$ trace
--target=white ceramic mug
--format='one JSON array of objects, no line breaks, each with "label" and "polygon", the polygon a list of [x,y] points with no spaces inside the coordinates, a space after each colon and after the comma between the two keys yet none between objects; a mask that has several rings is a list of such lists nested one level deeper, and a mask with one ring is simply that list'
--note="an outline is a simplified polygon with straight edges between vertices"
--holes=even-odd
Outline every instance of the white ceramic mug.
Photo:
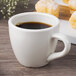
[{"label": "white ceramic mug", "polygon": [[[45,65],[52,60],[62,57],[68,53],[70,49],[71,45],[65,36],[59,33],[59,19],[51,15],[42,13],[32,12],[26,12],[28,13],[24,13],[18,14],[10,18],[8,22],[9,26],[9,32],[11,44],[14,51],[14,53],[18,61],[23,65],[29,67],[40,67]],[[35,30],[31,29],[33,30],[29,29],[26,29],[20,28],[16,26],[17,23],[21,23],[24,22],[39,22],[46,23],[51,25],[53,26],[48,28]],[[60,52],[55,52],[56,47],[57,43],[58,39],[59,40],[63,41],[64,45],[65,45],[64,50],[63,50]]]}]

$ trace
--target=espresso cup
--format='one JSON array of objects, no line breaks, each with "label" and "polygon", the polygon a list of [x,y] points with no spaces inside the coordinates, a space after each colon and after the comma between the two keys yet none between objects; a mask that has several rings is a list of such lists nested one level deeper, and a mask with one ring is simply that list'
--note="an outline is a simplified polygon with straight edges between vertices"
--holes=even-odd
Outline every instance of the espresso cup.
[{"label": "espresso cup", "polygon": [[[9,34],[12,47],[12,48],[17,59],[21,64],[27,67],[39,67],[43,66],[47,64],[51,61],[55,59],[57,59],[66,55],[70,50],[71,45],[67,38],[63,35],[64,34],[59,33],[59,19],[54,16],[48,14],[42,13],[32,12],[28,12],[26,13],[22,13],[15,15],[9,19],[8,23],[9,25]],[[53,26],[48,28],[42,29],[36,29],[38,30],[31,29],[33,30],[29,29],[26,29],[20,28],[16,26],[17,23],[21,23],[24,22],[39,22],[48,24]],[[58,39],[59,40],[61,40],[64,44],[64,49],[60,52],[55,52]]]}]

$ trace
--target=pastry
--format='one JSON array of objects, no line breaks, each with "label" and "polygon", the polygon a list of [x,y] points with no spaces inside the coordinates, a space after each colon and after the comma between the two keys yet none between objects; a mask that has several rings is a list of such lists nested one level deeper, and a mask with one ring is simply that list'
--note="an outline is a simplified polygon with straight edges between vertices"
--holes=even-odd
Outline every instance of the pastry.
[{"label": "pastry", "polygon": [[44,3],[46,2],[38,1],[35,6],[36,11],[38,12],[47,13],[47,5]]},{"label": "pastry", "polygon": [[70,9],[70,14],[71,14],[76,11],[72,9]]},{"label": "pastry", "polygon": [[59,5],[51,0],[41,0],[37,2],[35,6],[36,11],[39,12],[51,14],[57,17],[59,17]]},{"label": "pastry", "polygon": [[71,16],[69,20],[70,24],[71,24],[72,28],[76,29],[76,10]]},{"label": "pastry", "polygon": [[[70,12],[70,8],[67,6],[60,5],[58,4],[53,0],[40,0],[35,4],[35,8],[37,12],[39,12],[51,14],[61,19],[68,20],[69,20],[70,16],[71,16]],[[66,14],[65,12],[66,10]]]},{"label": "pastry", "polygon": [[63,0],[64,3],[68,4],[68,1],[70,0]]},{"label": "pastry", "polygon": [[48,3],[47,9],[47,13],[51,14],[57,17],[59,17],[59,5],[57,3],[53,2],[52,3]]},{"label": "pastry", "polygon": [[66,6],[61,6],[60,4],[59,11],[59,17],[60,19],[69,20],[70,16],[71,16],[70,12],[70,8]]},{"label": "pastry", "polygon": [[68,5],[72,10],[76,10],[76,0],[69,0]]}]

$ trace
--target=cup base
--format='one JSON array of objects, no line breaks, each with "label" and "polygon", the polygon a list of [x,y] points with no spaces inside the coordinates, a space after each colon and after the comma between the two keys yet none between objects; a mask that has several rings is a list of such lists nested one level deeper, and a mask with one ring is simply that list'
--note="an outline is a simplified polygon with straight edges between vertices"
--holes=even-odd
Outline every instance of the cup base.
[{"label": "cup base", "polygon": [[32,65],[34,66],[30,65],[31,66],[27,65],[20,63],[22,66],[29,68],[39,68],[47,65],[49,63],[47,62],[41,65]]}]

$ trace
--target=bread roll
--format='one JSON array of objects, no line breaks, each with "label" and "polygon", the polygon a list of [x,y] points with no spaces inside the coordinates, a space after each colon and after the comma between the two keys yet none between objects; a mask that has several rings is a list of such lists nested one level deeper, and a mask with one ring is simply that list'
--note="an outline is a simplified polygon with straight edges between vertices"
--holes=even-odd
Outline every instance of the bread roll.
[{"label": "bread roll", "polygon": [[36,11],[39,12],[51,14],[57,17],[59,17],[59,5],[53,1],[51,0],[41,0],[37,2],[35,6]]},{"label": "bread roll", "polygon": [[57,17],[59,17],[59,5],[57,3],[53,2],[52,3],[48,3],[47,9],[47,13],[51,14]]},{"label": "bread roll", "polygon": [[70,14],[71,14],[76,11],[72,9],[70,9]]},{"label": "bread roll", "polygon": [[71,16],[69,20],[70,24],[71,24],[72,28],[76,29],[76,10]]},{"label": "bread roll", "polygon": [[63,0],[64,3],[68,4],[68,1],[70,0]]},{"label": "bread roll", "polygon": [[37,12],[47,13],[47,4],[46,6],[45,2],[39,1],[35,4],[35,8]]},{"label": "bread roll", "polygon": [[72,10],[76,10],[76,0],[69,0],[68,5]]}]

